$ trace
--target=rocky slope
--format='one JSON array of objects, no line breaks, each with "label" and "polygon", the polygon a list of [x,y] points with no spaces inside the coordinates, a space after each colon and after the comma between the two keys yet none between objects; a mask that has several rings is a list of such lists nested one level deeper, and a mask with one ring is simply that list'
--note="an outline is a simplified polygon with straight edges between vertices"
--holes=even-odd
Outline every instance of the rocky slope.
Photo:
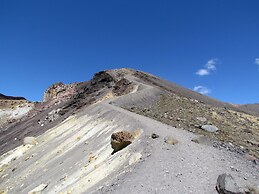
[{"label": "rocky slope", "polygon": [[21,97],[16,97],[8,96],[1,94],[0,95],[0,129],[7,125],[15,122],[20,120],[23,117],[29,113],[29,111],[33,109],[34,105],[34,104],[26,100],[25,98]]},{"label": "rocky slope", "polygon": [[[32,104],[31,109],[12,123],[4,123],[0,132],[0,193],[131,193],[217,193],[216,186],[217,178],[219,179],[217,189],[223,191],[230,188],[224,187],[224,181],[233,182],[225,179],[235,179],[236,183],[234,188],[242,193],[255,193],[258,186],[259,174],[258,159],[259,119],[256,114],[244,108],[221,102],[215,99],[204,96],[146,73],[129,69],[119,69],[99,72],[89,81],[80,83],[68,84],[57,83],[48,88],[44,95],[44,101]],[[225,173],[233,176],[218,175]]]}]

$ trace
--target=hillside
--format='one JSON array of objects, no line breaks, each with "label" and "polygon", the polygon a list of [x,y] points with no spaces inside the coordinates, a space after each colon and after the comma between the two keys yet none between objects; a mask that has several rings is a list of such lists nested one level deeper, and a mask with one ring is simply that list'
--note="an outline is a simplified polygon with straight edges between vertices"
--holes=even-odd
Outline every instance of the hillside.
[{"label": "hillside", "polygon": [[[235,180],[234,188],[242,193],[255,193],[258,186],[259,174],[258,158],[259,154],[259,124],[258,109],[245,106],[235,106],[200,94],[147,73],[129,69],[106,70],[95,74],[91,80],[85,82],[68,84],[56,83],[49,87],[44,94],[44,102],[32,103],[26,102],[21,108],[28,107],[19,118],[9,115],[7,119],[14,119],[10,122],[3,122],[0,131],[0,193],[127,193],[218,193],[215,188],[219,175],[225,173],[230,174]],[[7,110],[1,107],[2,112]]]}]

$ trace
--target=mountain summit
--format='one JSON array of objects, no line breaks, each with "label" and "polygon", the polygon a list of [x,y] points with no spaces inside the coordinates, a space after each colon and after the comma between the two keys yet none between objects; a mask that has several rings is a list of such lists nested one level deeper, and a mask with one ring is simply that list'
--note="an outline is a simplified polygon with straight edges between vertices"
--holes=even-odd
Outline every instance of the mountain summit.
[{"label": "mountain summit", "polygon": [[[253,193],[257,193],[259,176],[258,158],[259,134],[259,113],[257,105],[235,106],[195,92],[147,73],[131,69],[124,68],[97,72],[90,81],[68,84],[56,83],[49,87],[44,93],[42,102],[33,103],[22,99],[16,99],[0,95],[0,143],[0,193],[129,193]],[[12,100],[24,100],[16,105]]]}]

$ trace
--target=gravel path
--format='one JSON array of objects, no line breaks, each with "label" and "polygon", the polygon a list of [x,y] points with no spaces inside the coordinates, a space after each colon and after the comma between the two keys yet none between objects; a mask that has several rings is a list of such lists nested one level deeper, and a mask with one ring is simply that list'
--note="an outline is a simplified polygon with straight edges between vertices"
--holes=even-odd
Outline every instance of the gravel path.
[{"label": "gravel path", "polygon": [[[195,135],[191,133],[175,128],[169,126],[145,117],[132,113],[120,108],[110,106],[110,108],[115,110],[135,119],[143,124],[144,132],[140,145],[143,150],[143,156],[141,162],[132,167],[132,171],[123,175],[110,185],[103,188],[102,193],[174,193],[197,193],[201,194],[216,193],[215,186],[218,175],[222,173],[229,173],[236,179],[240,186],[251,185],[256,185],[259,178],[259,167],[254,164],[245,160],[239,155],[205,145],[201,145],[193,142],[191,140]],[[164,138],[171,136],[179,141],[179,143],[175,145],[170,145],[164,142]],[[154,139],[150,138],[152,133],[158,134],[160,138]],[[95,192],[99,193],[100,191]]]}]

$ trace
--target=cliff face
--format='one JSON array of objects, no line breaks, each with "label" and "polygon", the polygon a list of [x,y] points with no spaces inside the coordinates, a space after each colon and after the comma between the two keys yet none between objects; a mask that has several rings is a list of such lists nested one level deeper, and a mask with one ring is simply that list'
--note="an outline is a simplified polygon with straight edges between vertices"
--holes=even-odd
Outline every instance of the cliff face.
[{"label": "cliff face", "polygon": [[59,82],[52,85],[44,92],[43,101],[44,102],[50,101],[51,100],[64,101],[70,98],[76,93],[75,89],[77,85],[77,83],[69,84],[64,84],[61,82]]}]

